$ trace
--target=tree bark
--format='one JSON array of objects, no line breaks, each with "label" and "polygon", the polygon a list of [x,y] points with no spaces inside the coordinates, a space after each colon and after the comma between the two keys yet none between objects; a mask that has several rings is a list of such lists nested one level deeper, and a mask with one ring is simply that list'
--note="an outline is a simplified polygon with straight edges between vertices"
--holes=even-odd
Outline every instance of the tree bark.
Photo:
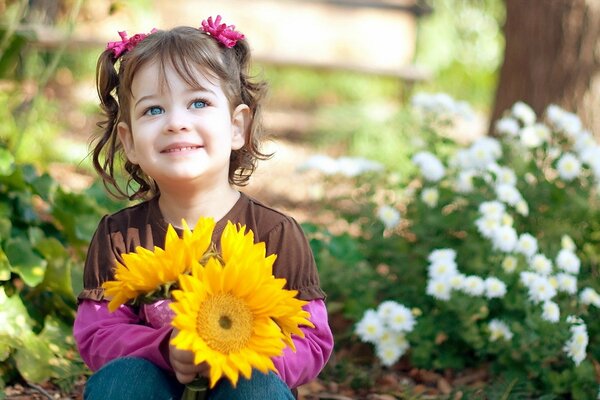
[{"label": "tree bark", "polygon": [[489,132],[493,133],[493,123],[518,100],[523,101],[531,106],[540,117],[548,105],[555,104],[579,115],[585,127],[594,133],[596,137],[600,137],[600,0],[506,0],[505,43],[505,58],[501,68]]}]

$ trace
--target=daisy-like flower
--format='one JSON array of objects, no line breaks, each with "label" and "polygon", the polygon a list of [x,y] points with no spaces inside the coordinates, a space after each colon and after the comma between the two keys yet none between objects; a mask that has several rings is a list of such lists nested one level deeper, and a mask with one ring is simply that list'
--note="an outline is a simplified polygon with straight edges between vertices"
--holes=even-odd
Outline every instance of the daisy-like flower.
[{"label": "daisy-like flower", "polygon": [[519,131],[519,124],[517,120],[513,118],[509,117],[503,117],[495,122],[495,129],[499,134],[504,135],[511,137],[516,137]]},{"label": "daisy-like flower", "polygon": [[378,210],[378,217],[384,225],[386,229],[390,229],[394,228],[400,223],[401,217],[399,212],[396,208],[386,205],[382,205]]},{"label": "daisy-like flower", "polygon": [[515,229],[510,226],[503,225],[495,229],[492,234],[492,244],[494,248],[503,252],[508,253],[513,251],[517,243],[518,238]]},{"label": "daisy-like flower", "polygon": [[494,298],[503,298],[507,291],[506,284],[498,278],[493,277],[489,277],[484,280],[485,290],[485,294],[488,299]]},{"label": "daisy-like flower", "polygon": [[446,301],[450,300],[452,287],[447,280],[441,279],[430,279],[427,284],[426,291],[427,294],[434,297],[439,300]]},{"label": "daisy-like flower", "polygon": [[376,345],[376,353],[377,357],[381,360],[382,364],[389,367],[396,363],[404,353],[406,351],[400,347],[393,344],[383,344],[379,343],[381,344]]},{"label": "daisy-like flower", "polygon": [[455,261],[450,259],[446,260],[442,259],[436,261],[432,263],[428,266],[428,276],[432,279],[445,279],[455,275],[459,272]]},{"label": "daisy-like flower", "polygon": [[543,308],[542,317],[543,319],[549,322],[555,323],[559,321],[560,315],[560,311],[559,307],[555,302],[551,301],[546,301],[543,303],[542,310]]},{"label": "daisy-like flower", "polygon": [[530,258],[530,265],[531,269],[535,271],[538,274],[546,276],[550,275],[552,272],[552,262],[544,255],[539,253]]},{"label": "daisy-like flower", "polygon": [[516,246],[515,251],[519,253],[524,255],[529,258],[536,254],[538,249],[538,243],[536,238],[532,235],[528,233],[525,233],[520,235]]},{"label": "daisy-like flower", "polygon": [[466,277],[463,282],[462,291],[472,296],[481,296],[484,292],[486,287],[483,279],[478,276],[472,275]]},{"label": "daisy-like flower", "polygon": [[286,280],[273,277],[272,270],[276,255],[265,256],[265,246],[264,242],[254,243],[253,232],[245,232],[245,227],[237,227],[229,221],[221,237],[221,258],[210,257],[204,266],[192,260],[192,274],[179,276],[180,289],[171,292],[175,301],[170,305],[175,314],[172,324],[180,332],[170,341],[176,348],[193,352],[195,365],[205,362],[210,366],[210,388],[214,386],[219,379],[225,375],[235,387],[240,374],[247,378],[251,376],[252,368],[263,372],[276,371],[272,358],[280,355],[287,344],[295,351],[291,336],[305,337],[299,326],[315,327],[308,319],[310,314],[301,308],[307,302],[296,299],[297,291],[283,289]]},{"label": "daisy-like flower", "polygon": [[397,306],[392,310],[391,314],[387,320],[387,324],[390,329],[395,332],[411,332],[416,322],[411,310],[401,304],[397,304]]},{"label": "daisy-like flower", "polygon": [[375,310],[369,308],[364,314],[361,320],[357,324],[355,328],[356,334],[360,337],[362,341],[366,342],[377,343],[380,338],[384,335],[385,329],[383,321]]},{"label": "daisy-like flower", "polygon": [[431,263],[435,263],[439,261],[454,261],[456,257],[456,250],[449,248],[444,248],[440,249],[436,249],[431,252],[428,256],[428,261]]},{"label": "daisy-like flower", "polygon": [[600,294],[590,287],[587,287],[582,290],[579,297],[581,302],[586,305],[593,305],[596,307],[600,308]]},{"label": "daisy-like flower", "polygon": [[572,325],[570,328],[571,334],[571,338],[565,343],[564,350],[567,354],[573,361],[578,366],[586,357],[586,351],[589,340],[586,324],[582,323],[580,324]]},{"label": "daisy-like flower", "polygon": [[556,277],[558,284],[558,290],[565,292],[569,294],[575,294],[577,290],[577,278],[572,275],[564,273],[558,273]]},{"label": "daisy-like flower", "polygon": [[504,322],[497,319],[494,319],[489,322],[488,327],[490,334],[490,341],[496,341],[499,339],[504,339],[505,341],[509,341],[512,339],[513,335],[508,326]]},{"label": "daisy-like flower", "polygon": [[505,213],[506,209],[505,205],[499,201],[488,201],[486,202],[482,202],[479,206],[479,212],[483,217],[493,219],[499,221]]},{"label": "daisy-like flower", "polygon": [[568,273],[575,275],[579,274],[580,266],[580,260],[577,256],[572,250],[563,249],[559,251],[559,252],[556,258],[556,263],[559,268]]},{"label": "daisy-like flower", "polygon": [[512,206],[516,206],[519,202],[523,200],[522,195],[514,185],[503,183],[496,185],[495,190],[497,196],[499,200],[507,204]]},{"label": "daisy-like flower", "polygon": [[435,207],[437,205],[439,198],[439,193],[437,188],[425,188],[421,193],[421,199],[425,204],[431,208]]},{"label": "daisy-like flower", "polygon": [[420,169],[421,173],[426,180],[432,182],[436,182],[442,179],[445,175],[445,170],[444,166],[440,160],[433,154],[429,152],[423,151],[414,155],[412,159],[413,163],[417,165]]},{"label": "daisy-like flower", "polygon": [[523,146],[527,148],[536,148],[540,146],[549,139],[550,135],[550,131],[545,125],[541,124],[535,124],[533,125],[524,127],[520,133],[520,141]]},{"label": "daisy-like flower", "polygon": [[519,214],[523,216],[528,216],[529,214],[529,207],[526,201],[525,200],[521,200],[515,205],[515,209],[517,212]]},{"label": "daisy-like flower", "polygon": [[165,250],[155,247],[153,251],[138,246],[135,252],[122,254],[123,263],[118,262],[115,271],[115,280],[104,282],[102,286],[105,290],[106,297],[110,299],[108,307],[111,312],[127,302],[150,302],[159,298],[165,297],[171,287],[176,284],[180,275],[191,272],[192,260],[199,260],[209,248],[215,223],[212,218],[199,218],[193,233],[183,220],[183,237],[180,238],[173,227],[169,224],[165,240]]},{"label": "daisy-like flower", "polygon": [[505,167],[499,167],[496,172],[496,182],[499,184],[504,184],[512,186],[515,186],[517,182],[517,178],[515,172],[511,168]]},{"label": "daisy-like flower", "polygon": [[581,163],[579,159],[575,155],[571,153],[566,153],[557,161],[557,170],[559,175],[563,180],[567,181],[571,181],[580,175],[581,171]]},{"label": "daisy-like flower", "polygon": [[473,177],[475,176],[474,172],[470,171],[460,171],[454,183],[455,190],[460,193],[468,193],[472,192],[474,188],[473,181]]},{"label": "daisy-like flower", "polygon": [[529,299],[535,303],[545,302],[552,299],[556,294],[556,290],[551,283],[547,277],[538,275],[533,278],[533,280],[528,287],[528,291]]},{"label": "daisy-like flower", "polygon": [[563,235],[561,238],[561,248],[564,249],[572,251],[574,251],[576,250],[576,246],[574,242],[571,237],[567,235]]},{"label": "daisy-like flower", "polygon": [[549,121],[555,128],[564,133],[569,137],[576,138],[581,131],[582,125],[580,118],[575,114],[569,112],[556,105],[550,105],[546,110],[546,114]]},{"label": "daisy-like flower", "polygon": [[449,283],[452,290],[453,289],[458,290],[462,288],[464,284],[464,281],[466,277],[464,274],[460,273],[456,273],[456,274],[449,277],[448,278]]},{"label": "daisy-like flower", "polygon": [[514,272],[516,269],[518,265],[518,261],[516,257],[512,256],[509,255],[504,258],[502,262],[502,268],[505,272],[510,274]]},{"label": "daisy-like flower", "polygon": [[525,125],[531,125],[535,123],[536,119],[536,115],[533,109],[527,104],[521,101],[517,101],[511,109],[512,116],[521,121]]},{"label": "daisy-like flower", "polygon": [[498,219],[484,216],[479,218],[475,221],[475,224],[479,233],[484,237],[488,239],[492,239],[494,235],[495,230],[501,226],[500,220]]}]

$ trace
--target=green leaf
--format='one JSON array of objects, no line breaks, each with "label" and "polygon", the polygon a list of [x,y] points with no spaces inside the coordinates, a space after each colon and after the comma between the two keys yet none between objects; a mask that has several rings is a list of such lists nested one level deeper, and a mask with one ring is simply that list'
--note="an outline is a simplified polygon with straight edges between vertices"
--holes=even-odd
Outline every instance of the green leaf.
[{"label": "green leaf", "polygon": [[0,248],[0,281],[6,281],[10,280],[11,275],[10,264],[7,257],[2,248]]},{"label": "green leaf", "polygon": [[19,340],[26,332],[31,332],[33,323],[27,312],[26,308],[20,297],[16,295],[9,297],[6,294],[4,288],[0,286],[0,337],[7,336],[13,340],[13,346],[15,340]]},{"label": "green leaf", "polygon": [[5,219],[4,216],[3,211],[4,207],[1,207],[5,205],[6,204],[0,203],[0,240],[4,239],[9,237],[11,232],[12,224],[9,218],[8,218],[10,214],[7,214]]},{"label": "green leaf", "polygon": [[0,334],[0,362],[4,361],[8,358],[10,354],[10,350],[14,341],[7,335],[6,334],[2,334],[1,336]]},{"label": "green leaf", "polygon": [[15,161],[13,155],[6,149],[0,147],[0,175],[4,175],[4,176],[12,174],[15,168]]},{"label": "green leaf", "polygon": [[58,184],[49,174],[45,173],[40,176],[35,178],[31,183],[32,187],[36,193],[43,199],[47,201],[51,201],[58,187]]},{"label": "green leaf", "polygon": [[44,279],[44,285],[52,291],[58,294],[74,298],[71,282],[71,265],[68,252],[60,242],[54,238],[44,238],[38,242],[35,248],[42,254],[47,261],[47,266]]},{"label": "green leaf", "polygon": [[64,229],[64,231],[70,242],[75,243],[84,243],[89,242],[97,227],[100,216],[100,212],[96,203],[91,199],[81,194],[67,193],[60,189],[56,191],[55,201],[51,213],[60,223]]},{"label": "green leaf", "polygon": [[26,284],[31,287],[34,287],[43,281],[47,265],[46,261],[34,252],[29,242],[23,238],[19,237],[7,240],[5,247],[5,252],[11,265],[11,270],[16,273],[19,274]]},{"label": "green leaf", "polygon": [[13,356],[20,374],[29,382],[37,383],[41,383],[52,377],[53,373],[50,360],[54,359],[54,355],[49,346],[43,339],[37,336],[32,332],[28,332],[21,338],[23,345],[16,350]]}]

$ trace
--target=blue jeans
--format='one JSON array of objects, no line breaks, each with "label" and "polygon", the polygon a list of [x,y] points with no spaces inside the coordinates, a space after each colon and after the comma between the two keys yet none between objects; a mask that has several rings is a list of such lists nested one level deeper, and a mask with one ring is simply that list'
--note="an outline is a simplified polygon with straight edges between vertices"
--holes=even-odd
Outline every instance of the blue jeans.
[{"label": "blue jeans", "polygon": [[[161,400],[180,399],[184,386],[177,381],[175,377],[146,360],[139,358],[127,357],[116,359],[105,365],[88,379],[84,393],[84,400]],[[221,400],[232,399],[247,400],[284,399],[293,400],[294,397],[285,383],[275,374],[271,372],[266,375],[254,369],[250,379],[240,376],[236,388],[233,388],[228,379],[221,379],[214,388],[209,391],[208,400]]]}]

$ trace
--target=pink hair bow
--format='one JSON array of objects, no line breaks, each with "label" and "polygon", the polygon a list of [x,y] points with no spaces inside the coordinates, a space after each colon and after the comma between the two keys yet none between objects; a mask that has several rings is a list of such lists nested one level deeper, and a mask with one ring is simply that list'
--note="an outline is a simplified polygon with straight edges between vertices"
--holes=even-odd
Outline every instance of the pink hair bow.
[{"label": "pink hair bow", "polygon": [[207,19],[209,20],[203,20],[201,29],[205,32],[213,37],[218,41],[227,47],[230,48],[236,45],[237,41],[246,38],[243,34],[235,30],[235,25],[231,25],[227,26],[225,23],[221,23],[221,17],[219,14],[213,22],[212,16]]},{"label": "pink hair bow", "polygon": [[115,58],[119,58],[122,54],[133,49],[136,45],[144,39],[151,34],[156,32],[158,30],[154,28],[149,34],[136,34],[130,38],[127,38],[127,35],[125,31],[118,32],[119,36],[120,36],[122,41],[108,42],[106,49],[112,51]]}]

